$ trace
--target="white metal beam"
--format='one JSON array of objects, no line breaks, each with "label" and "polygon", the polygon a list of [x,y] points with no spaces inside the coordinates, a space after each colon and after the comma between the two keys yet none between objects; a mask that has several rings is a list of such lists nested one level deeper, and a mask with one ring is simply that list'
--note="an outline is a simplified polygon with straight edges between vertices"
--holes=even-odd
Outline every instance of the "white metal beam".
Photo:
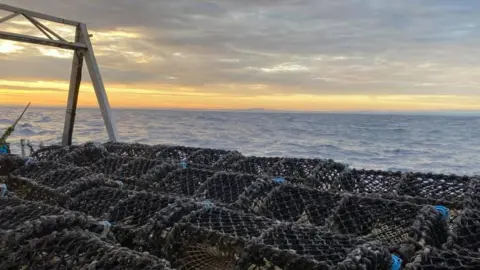
[{"label": "white metal beam", "polygon": [[[30,17],[26,15],[23,15],[28,19],[36,26],[38,26],[42,28],[46,31],[54,36],[59,40],[66,42],[69,42],[63,38],[52,30],[50,29],[46,26],[34,18]],[[49,35],[47,34],[46,34],[47,36]]]},{"label": "white metal beam", "polygon": [[66,49],[74,50],[83,49],[87,49],[87,46],[81,43],[74,43],[54,40],[50,40],[48,39],[18,34],[8,32],[0,31],[0,39],[4,39],[13,41],[31,43],[36,44],[56,47]]},{"label": "white metal beam", "polygon": [[96,59],[93,51],[93,47],[91,43],[86,25],[81,23],[80,25],[82,42],[87,46],[87,50],[85,50],[85,59],[96,95],[98,102],[100,108],[110,141],[118,141],[118,135],[116,125],[116,121],[110,106],[104,85]]},{"label": "white metal beam", "polygon": [[11,14],[6,16],[0,19],[0,23],[2,23],[11,19],[19,15],[19,13],[13,13]]},{"label": "white metal beam", "polygon": [[[84,59],[83,54],[84,54],[83,50],[78,50],[74,52],[71,72],[70,83],[66,112],[65,117],[64,127],[62,141],[63,146],[71,145],[73,136],[74,125],[78,100],[79,92],[82,77],[83,59]],[[75,42],[79,42],[81,39],[81,31],[80,26],[76,28]]]},{"label": "white metal beam", "polygon": [[24,14],[28,16],[33,17],[40,19],[47,20],[49,21],[67,25],[77,26],[81,23],[76,21],[68,20],[48,15],[24,9],[15,7],[8,5],[4,4],[0,4],[0,10],[3,10],[12,12],[17,13]]},{"label": "white metal beam", "polygon": [[36,23],[33,18],[29,17],[30,16],[23,15],[26,19],[30,21],[35,27],[45,35],[48,39],[53,40],[53,38],[49,35],[50,34],[45,31],[47,30],[44,30],[41,26]]}]

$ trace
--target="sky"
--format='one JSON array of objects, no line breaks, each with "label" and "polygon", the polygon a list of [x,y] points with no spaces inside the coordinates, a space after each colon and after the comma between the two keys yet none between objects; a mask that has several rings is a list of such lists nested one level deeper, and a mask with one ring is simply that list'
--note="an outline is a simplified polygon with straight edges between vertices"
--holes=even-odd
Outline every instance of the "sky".
[{"label": "sky", "polygon": [[[368,110],[372,111],[429,110],[480,110],[480,0],[470,0],[213,0],[209,1],[191,0],[113,0],[91,1],[59,0],[5,0],[4,3],[86,23],[92,36],[92,42],[112,107],[224,109],[262,108],[267,109],[316,111]],[[32,100],[32,106],[65,106],[72,59],[72,52],[53,48],[0,40],[0,104],[23,105]],[[22,17],[0,24],[0,31],[42,36],[40,32]],[[79,104],[88,107],[98,106],[85,66]],[[73,40],[73,28],[43,22],[69,40]]]}]

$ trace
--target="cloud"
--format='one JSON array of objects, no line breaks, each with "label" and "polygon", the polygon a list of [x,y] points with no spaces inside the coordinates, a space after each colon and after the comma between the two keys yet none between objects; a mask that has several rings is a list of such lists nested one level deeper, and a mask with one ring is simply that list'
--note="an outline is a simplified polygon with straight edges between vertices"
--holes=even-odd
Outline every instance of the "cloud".
[{"label": "cloud", "polygon": [[[388,1],[382,0],[280,0],[274,1],[260,0],[252,1],[222,0],[200,1],[108,0],[92,2],[65,0],[8,0],[7,3],[87,23],[101,68],[106,83],[163,85],[167,84],[212,93],[255,95],[275,94],[344,95],[362,94],[383,95],[394,94],[417,95],[477,95],[476,89],[480,88],[480,30],[480,1],[472,0],[445,1],[423,0]],[[9,61],[0,61],[0,69],[6,70],[4,76],[15,79],[25,77],[65,80],[69,78],[69,54],[63,51],[18,44],[0,43],[0,58],[5,53],[9,54]],[[39,32],[34,28],[29,29],[18,20],[5,26],[9,29],[27,33]],[[56,27],[60,34],[73,37],[72,29]]]}]

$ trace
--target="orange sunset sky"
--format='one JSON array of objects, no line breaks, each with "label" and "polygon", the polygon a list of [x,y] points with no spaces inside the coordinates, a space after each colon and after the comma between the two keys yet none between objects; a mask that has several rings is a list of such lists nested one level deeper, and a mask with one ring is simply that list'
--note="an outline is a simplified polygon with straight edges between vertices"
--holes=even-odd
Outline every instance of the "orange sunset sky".
[{"label": "orange sunset sky", "polygon": [[[480,110],[480,1],[394,1],[353,0],[319,1],[308,0],[252,1],[223,0],[203,1],[106,0],[102,1],[44,0],[11,0],[4,3],[87,23],[92,36],[92,41],[112,107],[231,109],[261,108],[268,109],[320,111],[367,110]],[[0,105],[24,105],[30,101],[36,106],[64,106],[66,102],[72,55],[70,51],[0,40]],[[24,18],[18,17],[0,25],[0,30],[43,37],[41,33]],[[80,106],[97,107],[97,103],[85,66],[79,102]],[[73,28],[42,21],[66,39],[73,40]],[[1,16],[10,14],[2,11]]]}]

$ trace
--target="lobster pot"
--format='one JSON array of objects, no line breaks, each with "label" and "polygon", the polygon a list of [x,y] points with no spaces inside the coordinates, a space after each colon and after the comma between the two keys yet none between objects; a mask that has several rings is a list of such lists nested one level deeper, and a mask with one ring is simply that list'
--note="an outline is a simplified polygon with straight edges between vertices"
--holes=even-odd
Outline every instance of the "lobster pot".
[{"label": "lobster pot", "polygon": [[341,196],[337,194],[289,184],[283,184],[272,190],[265,198],[257,213],[263,216],[270,218],[288,222],[296,222],[309,224],[317,226],[322,226],[341,200]]},{"label": "lobster pot", "polygon": [[52,215],[61,215],[69,213],[65,209],[40,203],[27,203],[25,204],[20,204],[15,206],[3,208],[0,212],[0,230],[4,230],[3,231],[15,229],[19,226],[28,221],[32,221],[38,219],[43,216]]},{"label": "lobster pot", "polygon": [[464,195],[467,191],[470,182],[470,178],[466,176],[435,174],[410,173],[406,175],[399,188],[399,195],[403,195],[415,197],[419,197],[430,200],[432,202],[447,204],[461,205],[464,199]]},{"label": "lobster pot", "polygon": [[58,159],[58,162],[64,163],[64,164],[82,167],[88,167],[93,163],[97,161],[110,155],[108,151],[102,146],[98,146],[92,143],[87,143],[78,147],[66,154],[62,157]]},{"label": "lobster pot", "polygon": [[17,197],[20,199],[40,202],[47,203],[51,205],[64,205],[69,199],[67,195],[58,192],[54,189],[37,183],[29,179],[16,177],[9,177],[6,182],[8,188],[8,192],[12,192]]},{"label": "lobster pot", "polygon": [[133,239],[136,250],[145,251],[149,252],[149,253],[159,257],[164,257],[163,248],[167,240],[169,234],[175,225],[183,218],[191,213],[204,207],[203,205],[192,201],[177,201],[172,203],[160,210],[152,217],[150,221],[136,230],[134,239]]},{"label": "lobster pot", "polygon": [[429,248],[418,254],[415,258],[412,258],[411,262],[406,264],[405,269],[410,270],[473,270],[480,269],[480,253],[477,253],[465,251],[456,251],[442,250],[434,248]]},{"label": "lobster pot", "polygon": [[476,252],[480,252],[480,211],[472,209],[468,209],[461,214],[453,226],[452,235],[449,240],[449,244],[454,244],[451,248],[458,249],[467,249]]},{"label": "lobster pot", "polygon": [[254,242],[248,244],[246,247],[242,257],[238,261],[238,269],[267,270],[273,269],[292,270],[302,269],[309,270],[332,270],[336,269],[326,262],[321,262],[317,261],[311,257],[298,254],[294,251],[281,249],[259,243]]},{"label": "lobster pot", "polygon": [[159,146],[151,146],[149,145],[136,143],[132,144],[116,142],[107,142],[103,144],[103,145],[108,152],[117,156],[124,157],[129,157],[134,158],[138,157],[151,158],[155,158],[157,154],[165,149],[167,147]]},{"label": "lobster pot", "polygon": [[230,169],[235,172],[239,172],[249,174],[269,176],[273,176],[272,168],[277,162],[282,159],[278,157],[257,157],[251,156],[253,157],[248,157],[241,159],[233,164]]},{"label": "lobster pot", "polygon": [[177,200],[176,198],[141,192],[136,193],[136,194],[118,202],[109,213],[108,221],[116,225],[112,229],[116,236],[118,241],[124,246],[130,247],[134,247],[133,241],[136,235],[136,231],[150,220],[159,211]]},{"label": "lobster pot", "polygon": [[118,156],[109,156],[104,158],[103,158],[90,165],[89,169],[94,172],[97,173],[101,173],[107,176],[111,176],[115,174],[115,172],[119,169],[124,165],[133,161],[135,158],[130,157]]},{"label": "lobster pot", "polygon": [[168,193],[173,195],[184,196],[193,196],[195,192],[199,189],[202,184],[204,183],[215,174],[215,171],[193,168],[182,168],[171,172],[162,180],[158,184],[155,189],[164,193]]},{"label": "lobster pot", "polygon": [[217,231],[211,231],[185,224],[176,224],[168,236],[164,249],[164,253],[175,269],[194,270],[232,270],[236,267],[238,260],[241,256],[244,249],[245,243],[241,238],[232,237]]},{"label": "lobster pot", "polygon": [[104,213],[108,213],[113,210],[115,206],[118,202],[128,198],[128,196],[132,194],[132,192],[125,190],[118,189],[107,187],[102,187],[94,189],[88,190],[80,193],[74,197],[72,199],[67,206],[67,208],[74,211],[78,211],[96,218],[100,218],[104,219],[109,217]]},{"label": "lobster pot", "polygon": [[363,237],[367,236],[372,239],[380,240],[386,244],[393,245],[401,244],[408,238],[408,234],[421,208],[420,205],[406,203],[377,198],[369,198],[365,197],[349,196],[342,201],[339,207],[330,220],[328,225],[332,231],[336,233]]},{"label": "lobster pot", "polygon": [[234,173],[218,172],[202,184],[199,188],[195,193],[194,197],[195,197],[201,200],[210,200],[214,202],[218,202],[226,204],[234,203],[249,185],[256,181],[256,177],[252,175]]},{"label": "lobster pot", "polygon": [[338,185],[336,188],[340,191],[345,192],[365,194],[398,194],[398,187],[403,177],[402,173],[398,172],[389,172],[370,170],[360,170],[352,169],[342,174],[339,178]]},{"label": "lobster pot", "polygon": [[291,224],[281,224],[273,227],[262,235],[259,240],[265,245],[274,247],[283,250],[295,251],[296,254],[309,257],[322,264],[328,265],[332,267],[346,259],[349,252],[358,246],[367,242],[361,239],[342,235],[337,235],[330,232],[320,230],[318,227],[310,227]]},{"label": "lobster pot", "polygon": [[224,159],[234,154],[239,154],[238,152],[218,149],[202,149],[194,152],[190,155],[188,157],[188,161],[192,163],[204,165],[212,167],[217,164],[218,164],[219,161],[226,160]]},{"label": "lobster pot", "polygon": [[161,259],[121,248],[117,248],[113,245],[102,240],[95,234],[90,232],[77,229],[59,231],[36,239],[32,239],[31,243],[20,247],[16,252],[0,263],[0,269],[106,269],[103,267],[118,267],[124,269],[147,269],[151,267],[162,265],[166,267],[165,269],[170,269],[168,263]]},{"label": "lobster pot", "polygon": [[263,232],[272,226],[275,222],[272,220],[258,216],[235,211],[226,208],[207,205],[204,205],[204,207],[191,213],[178,222],[188,224],[191,226],[210,231],[216,231],[222,234],[229,235],[238,238],[251,239],[259,237]]},{"label": "lobster pot", "polygon": [[17,169],[11,173],[12,176],[17,177],[21,177],[31,179],[36,179],[49,173],[58,170],[66,169],[70,168],[67,165],[52,161],[36,161],[38,162],[31,163]]}]

